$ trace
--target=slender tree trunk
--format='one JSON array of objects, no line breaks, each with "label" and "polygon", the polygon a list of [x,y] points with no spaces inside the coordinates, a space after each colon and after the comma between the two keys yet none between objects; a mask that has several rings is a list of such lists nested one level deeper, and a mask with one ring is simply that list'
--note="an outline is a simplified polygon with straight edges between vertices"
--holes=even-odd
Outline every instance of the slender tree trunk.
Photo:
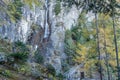
[{"label": "slender tree trunk", "polygon": [[96,22],[94,23],[96,23],[96,27],[97,39],[97,48],[98,54],[98,58],[99,64],[98,62],[99,66],[99,70],[100,76],[100,80],[102,80],[102,67],[100,61],[101,59],[100,54],[100,50],[99,39],[99,35],[98,22],[97,13],[95,13],[95,18]]},{"label": "slender tree trunk", "polygon": [[104,49],[106,57],[105,61],[106,63],[107,70],[108,80],[110,80],[110,79],[109,66],[108,59],[108,55],[106,47],[106,40],[105,29],[104,21],[103,23],[104,35]]},{"label": "slender tree trunk", "polygon": [[114,40],[115,48],[116,56],[117,68],[118,80],[120,80],[120,76],[119,65],[119,60],[118,55],[119,57],[118,52],[117,39],[116,34],[115,21],[114,9],[113,11],[112,9],[112,18],[113,26],[114,36]]}]

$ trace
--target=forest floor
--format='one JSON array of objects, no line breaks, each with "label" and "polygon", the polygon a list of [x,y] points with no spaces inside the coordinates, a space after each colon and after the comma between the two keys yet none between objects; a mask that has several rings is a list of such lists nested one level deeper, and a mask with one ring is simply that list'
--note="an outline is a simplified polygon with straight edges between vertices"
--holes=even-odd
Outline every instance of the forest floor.
[{"label": "forest floor", "polygon": [[0,65],[0,80],[37,80],[35,78],[29,75],[26,75],[18,72],[14,70],[10,69],[11,68],[6,66]]}]

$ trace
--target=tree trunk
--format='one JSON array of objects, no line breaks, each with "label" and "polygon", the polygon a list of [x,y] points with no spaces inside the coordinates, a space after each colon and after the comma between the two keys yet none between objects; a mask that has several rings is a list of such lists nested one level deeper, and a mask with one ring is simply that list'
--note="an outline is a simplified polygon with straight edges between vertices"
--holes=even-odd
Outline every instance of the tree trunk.
[{"label": "tree trunk", "polygon": [[118,52],[117,40],[116,33],[115,22],[115,18],[114,9],[112,9],[112,19],[113,25],[113,29],[114,33],[113,31],[114,35],[114,40],[115,48],[116,56],[117,68],[118,80],[120,80],[120,76],[119,65],[119,60],[118,55],[119,57]]},{"label": "tree trunk", "polygon": [[104,49],[106,57],[105,58],[107,59],[105,59],[107,70],[108,80],[110,80],[110,76],[109,69],[108,56],[107,50],[106,47],[106,39],[105,30],[105,26],[103,21],[103,23],[104,35]]},{"label": "tree trunk", "polygon": [[100,50],[99,39],[99,35],[98,22],[97,13],[95,13],[95,19],[96,23],[95,21],[96,25],[96,30],[97,42],[97,46],[98,58],[98,62],[99,60],[98,64],[100,76],[100,80],[102,80],[102,67],[100,61],[101,59],[100,54]]}]

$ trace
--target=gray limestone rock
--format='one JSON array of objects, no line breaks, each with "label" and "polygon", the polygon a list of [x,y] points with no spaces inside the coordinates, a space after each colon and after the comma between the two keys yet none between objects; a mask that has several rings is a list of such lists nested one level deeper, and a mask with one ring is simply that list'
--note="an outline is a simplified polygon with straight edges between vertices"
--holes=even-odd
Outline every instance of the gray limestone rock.
[{"label": "gray limestone rock", "polygon": [[7,58],[4,52],[0,52],[0,63],[2,63],[7,62]]}]

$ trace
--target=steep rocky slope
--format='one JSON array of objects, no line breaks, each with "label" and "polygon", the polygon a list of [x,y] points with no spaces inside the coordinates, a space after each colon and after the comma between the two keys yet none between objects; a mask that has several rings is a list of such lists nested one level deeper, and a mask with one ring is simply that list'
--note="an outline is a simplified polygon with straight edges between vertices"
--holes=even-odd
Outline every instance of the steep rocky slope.
[{"label": "steep rocky slope", "polygon": [[[66,60],[67,55],[64,52],[64,46],[65,32],[70,29],[77,24],[77,22],[78,18],[81,13],[82,9],[78,9],[74,4],[72,7],[67,7],[64,2],[60,2],[60,3],[56,0],[40,0],[40,5],[36,5],[33,1],[32,5],[32,9],[28,4],[25,4],[22,8],[22,15],[21,19],[16,22],[12,21],[11,20],[8,15],[2,11],[0,11],[0,17],[4,22],[1,23],[0,32],[1,43],[0,44],[4,47],[9,47],[6,49],[10,51],[8,51],[7,52],[5,48],[0,49],[0,60],[2,63],[2,65],[0,65],[0,80],[4,79],[7,80],[65,80],[80,80],[80,75],[81,70],[79,69],[84,65],[82,64],[78,65],[68,66],[68,68],[65,72],[63,69],[63,65],[67,65]],[[13,57],[13,62],[11,64],[8,59],[4,58],[7,57],[9,53],[10,54],[14,52],[19,52],[19,50],[25,50],[19,45],[17,49],[14,43],[18,41],[22,43],[20,44],[25,44],[25,46],[29,49],[28,52],[29,54],[27,60],[23,65],[20,60],[16,61],[16,56]],[[20,57],[18,56],[17,56],[18,59]],[[93,17],[89,18],[92,19]],[[21,56],[20,59],[22,59]],[[87,14],[90,15],[92,14]]]}]

